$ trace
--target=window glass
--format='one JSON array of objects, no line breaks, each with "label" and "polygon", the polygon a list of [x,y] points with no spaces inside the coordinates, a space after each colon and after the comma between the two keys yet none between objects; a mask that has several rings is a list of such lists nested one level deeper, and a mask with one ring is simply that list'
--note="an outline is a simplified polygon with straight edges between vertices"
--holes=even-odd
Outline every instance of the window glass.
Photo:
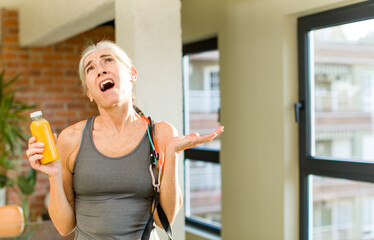
[{"label": "window glass", "polygon": [[338,158],[343,159],[374,161],[374,35],[374,20],[367,20],[358,22],[320,29],[309,32],[311,73],[310,79],[312,119],[311,125],[312,129],[312,155]]},{"label": "window glass", "polygon": [[[213,131],[220,126],[219,121],[220,98],[219,77],[219,54],[218,50],[212,50],[198,53],[185,55],[183,58],[184,100],[185,134],[197,132],[201,135],[207,134]],[[212,228],[217,229],[221,228],[221,168],[217,158],[215,163],[203,161],[198,155],[195,159],[185,159],[185,209],[187,219],[197,221]],[[199,145],[200,154],[210,154],[211,150],[218,150],[221,148],[220,135],[212,141]]]},{"label": "window glass", "polygon": [[[184,56],[183,62],[184,74],[185,113],[185,135],[196,131],[201,135],[207,134],[215,130],[219,125],[220,94],[219,83],[219,54],[218,50],[199,53]],[[205,143],[199,146],[205,148],[220,149],[220,135],[216,139],[211,142]]]},{"label": "window glass", "polygon": [[374,239],[374,184],[370,183],[312,175],[310,178],[310,188],[312,191],[312,202],[310,208],[312,221],[313,225],[310,232],[311,236],[309,239],[318,240],[364,239]]},{"label": "window glass", "polygon": [[219,164],[194,160],[186,159],[185,162],[186,175],[187,175],[185,184],[186,188],[186,201],[185,205],[186,209],[186,216],[200,220],[219,227],[221,226],[221,168]]}]

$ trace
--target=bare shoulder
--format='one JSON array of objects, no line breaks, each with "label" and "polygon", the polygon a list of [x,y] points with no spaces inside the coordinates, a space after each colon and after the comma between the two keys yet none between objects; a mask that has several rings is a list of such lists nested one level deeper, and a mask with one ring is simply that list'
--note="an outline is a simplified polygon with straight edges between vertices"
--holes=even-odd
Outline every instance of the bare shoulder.
[{"label": "bare shoulder", "polygon": [[84,126],[85,126],[86,120],[77,123],[66,128],[62,131],[58,137],[57,143],[57,147],[59,152],[61,163],[64,166],[68,167],[68,169],[72,171],[76,156],[80,146],[81,137]]},{"label": "bare shoulder", "polygon": [[155,136],[157,144],[161,147],[166,147],[171,140],[175,138],[174,137],[178,136],[178,132],[176,128],[171,124],[167,122],[163,121],[161,122],[155,122]]},{"label": "bare shoulder", "polygon": [[82,131],[84,126],[86,122],[86,120],[79,122],[64,129],[60,134],[58,138],[58,142],[62,144],[64,147],[65,145],[67,146],[76,144],[77,141],[79,145]]},{"label": "bare shoulder", "polygon": [[161,121],[163,122],[155,122],[155,128],[156,134],[162,135],[164,137],[174,137],[178,135],[178,132],[176,128],[171,124],[165,121]]}]

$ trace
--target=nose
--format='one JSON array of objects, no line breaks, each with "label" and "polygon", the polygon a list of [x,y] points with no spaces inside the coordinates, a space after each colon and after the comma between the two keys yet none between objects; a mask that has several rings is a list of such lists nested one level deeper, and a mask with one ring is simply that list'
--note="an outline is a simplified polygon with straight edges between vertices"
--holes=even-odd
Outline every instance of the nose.
[{"label": "nose", "polygon": [[105,71],[104,62],[102,61],[101,60],[97,66],[97,70],[98,76],[99,77],[102,75],[108,74],[107,73],[106,69]]},{"label": "nose", "polygon": [[98,77],[102,76],[103,75],[107,74],[107,72],[103,69],[99,69],[98,72]]}]

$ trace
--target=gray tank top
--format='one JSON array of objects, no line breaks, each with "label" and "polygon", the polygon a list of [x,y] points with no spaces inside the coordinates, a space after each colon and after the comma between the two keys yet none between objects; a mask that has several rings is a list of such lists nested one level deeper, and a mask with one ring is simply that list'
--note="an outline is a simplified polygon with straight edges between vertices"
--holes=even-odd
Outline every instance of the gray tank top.
[{"label": "gray tank top", "polygon": [[129,153],[120,157],[108,157],[101,153],[95,146],[92,133],[94,118],[87,119],[87,121],[82,133],[82,137],[80,147],[75,162],[73,172],[73,184],[75,196],[75,203],[76,225],[75,240],[100,239],[131,240],[140,239],[150,215],[153,198],[153,193],[152,182],[149,171],[150,159],[150,143],[146,132],[137,147]]}]

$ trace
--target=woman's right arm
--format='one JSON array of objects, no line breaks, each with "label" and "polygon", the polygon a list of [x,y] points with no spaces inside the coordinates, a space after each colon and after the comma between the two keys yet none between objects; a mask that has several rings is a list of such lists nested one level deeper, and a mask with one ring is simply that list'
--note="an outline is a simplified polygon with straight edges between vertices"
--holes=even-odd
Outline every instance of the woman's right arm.
[{"label": "woman's right arm", "polygon": [[[43,150],[43,144],[36,141],[34,137],[30,138],[29,143],[29,148],[27,152],[31,166],[35,169],[45,173],[48,175],[50,185],[49,214],[56,228],[61,235],[66,236],[74,230],[76,226],[74,208],[74,197],[72,176],[71,159],[76,153],[77,149],[76,142],[80,142],[79,136],[73,128],[69,127],[61,132],[57,142],[57,147],[60,159],[57,161],[44,165],[40,164],[40,160],[43,156],[40,154]],[[78,139],[74,138],[78,135]]]}]

